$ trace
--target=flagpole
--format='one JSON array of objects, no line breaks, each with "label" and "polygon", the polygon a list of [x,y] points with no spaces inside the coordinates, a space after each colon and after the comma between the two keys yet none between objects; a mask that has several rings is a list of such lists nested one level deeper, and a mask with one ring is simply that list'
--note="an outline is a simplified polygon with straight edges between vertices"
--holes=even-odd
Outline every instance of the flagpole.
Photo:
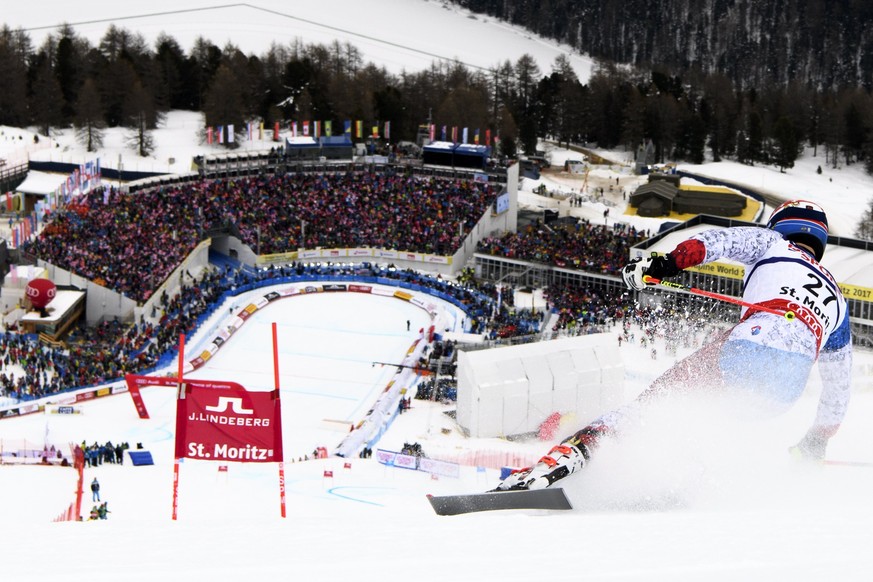
[{"label": "flagpole", "polygon": [[[178,383],[177,400],[183,397],[184,390],[183,381],[184,355],[184,350],[185,336],[183,332],[179,338],[178,375],[177,373]],[[173,486],[172,503],[172,520],[176,521],[178,516],[178,494],[180,458],[174,457],[174,464]]]},{"label": "flagpole", "polygon": [[[280,383],[278,359],[277,330],[277,324],[273,321],[272,326],[273,360],[274,366],[274,379],[275,395],[278,400],[279,397]],[[286,499],[285,484],[284,463],[282,458],[278,461],[279,481],[280,505],[280,514],[282,518],[286,518]]]}]

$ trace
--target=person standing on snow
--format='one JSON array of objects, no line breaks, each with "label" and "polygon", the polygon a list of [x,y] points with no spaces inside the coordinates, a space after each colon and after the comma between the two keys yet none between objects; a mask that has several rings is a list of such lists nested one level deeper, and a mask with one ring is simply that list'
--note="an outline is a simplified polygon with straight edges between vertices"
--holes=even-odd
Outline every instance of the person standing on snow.
[{"label": "person standing on snow", "polygon": [[827,244],[828,224],[825,212],[815,203],[795,199],[781,205],[772,212],[766,227],[736,227],[701,232],[684,241],[666,255],[637,258],[624,267],[622,274],[626,285],[639,291],[657,283],[648,280],[675,276],[686,268],[726,258],[746,265],[742,300],[771,311],[743,308],[738,324],[720,334],[714,341],[671,367],[630,404],[605,414],[560,443],[532,467],[513,473],[500,483],[496,490],[541,489],[586,466],[603,435],[614,435],[639,416],[644,404],[667,394],[692,390],[703,382],[728,394],[749,396],[771,414],[785,411],[798,399],[804,389],[814,363],[818,361],[823,386],[814,423],[797,445],[791,447],[792,453],[808,459],[823,460],[828,440],[836,433],[846,413],[850,394],[852,347],[847,303],[832,275],[819,264]]},{"label": "person standing on snow", "polygon": [[96,477],[92,481],[90,486],[92,493],[92,501],[99,502],[100,500],[100,485]]}]

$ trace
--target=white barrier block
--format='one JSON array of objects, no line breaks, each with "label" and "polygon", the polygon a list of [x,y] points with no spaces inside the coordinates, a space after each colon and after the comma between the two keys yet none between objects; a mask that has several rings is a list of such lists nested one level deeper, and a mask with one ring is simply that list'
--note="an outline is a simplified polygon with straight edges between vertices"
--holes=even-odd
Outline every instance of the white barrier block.
[{"label": "white barrier block", "polygon": [[588,421],[608,410],[622,404],[624,368],[618,348],[610,334],[594,334],[578,337],[470,352],[460,351],[458,361],[458,392],[457,423],[472,437],[511,436],[538,430],[539,425],[552,413],[575,414],[581,420]]}]

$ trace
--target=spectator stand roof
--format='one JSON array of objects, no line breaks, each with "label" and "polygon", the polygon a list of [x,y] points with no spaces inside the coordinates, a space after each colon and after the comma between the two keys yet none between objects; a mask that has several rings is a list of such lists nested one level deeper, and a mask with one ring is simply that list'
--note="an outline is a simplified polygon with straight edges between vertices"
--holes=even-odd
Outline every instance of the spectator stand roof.
[{"label": "spectator stand roof", "polygon": [[45,196],[53,193],[70,177],[66,174],[53,173],[34,171],[30,171],[25,179],[15,190],[24,194],[43,195]]},{"label": "spectator stand roof", "polygon": [[349,136],[345,135],[338,136],[322,136],[317,139],[311,136],[286,137],[285,144],[285,156],[289,158],[304,159],[315,159],[323,156],[330,159],[351,159],[353,155],[353,145]]},{"label": "spectator stand roof", "polygon": [[284,154],[286,158],[298,160],[316,160],[320,155],[321,149],[320,144],[316,142],[314,138],[307,136],[305,137],[299,136],[297,137],[286,137],[285,142],[285,149]]},{"label": "spectator stand roof", "polygon": [[321,147],[321,154],[328,159],[352,159],[354,156],[354,147],[349,135],[344,134],[339,136],[323,136],[319,138],[319,143]]},{"label": "spectator stand roof", "polygon": [[299,136],[297,137],[286,137],[285,142],[285,146],[286,150],[291,149],[316,149],[320,147],[314,138],[307,136],[305,137]]},{"label": "spectator stand roof", "polygon": [[488,146],[469,144],[458,144],[451,142],[436,141],[424,146],[422,155],[424,164],[469,168],[485,169],[492,149]]},{"label": "spectator stand roof", "polygon": [[339,136],[323,136],[318,139],[322,147],[352,147],[352,142],[350,136],[346,134]]},{"label": "spectator stand roof", "polygon": [[47,307],[47,315],[42,317],[37,310],[28,311],[21,319],[21,323],[50,323],[55,324],[63,319],[69,311],[75,307],[77,303],[85,297],[86,293],[82,291],[68,290],[57,290],[55,298],[51,301]]},{"label": "spectator stand roof", "polygon": [[84,312],[86,293],[82,291],[58,289],[55,298],[48,304],[46,316],[41,316],[37,310],[25,312],[19,322],[24,333],[36,333],[45,334],[52,341],[59,341],[72,327]]}]

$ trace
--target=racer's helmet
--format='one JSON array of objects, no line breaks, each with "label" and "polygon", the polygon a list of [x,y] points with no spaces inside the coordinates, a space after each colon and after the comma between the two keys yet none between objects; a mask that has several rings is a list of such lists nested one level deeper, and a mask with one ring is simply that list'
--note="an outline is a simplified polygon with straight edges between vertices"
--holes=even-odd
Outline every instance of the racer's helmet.
[{"label": "racer's helmet", "polygon": [[805,245],[812,249],[818,262],[822,259],[827,242],[828,234],[828,222],[824,210],[816,203],[803,200],[792,200],[782,204],[774,210],[767,222],[767,228],[780,232],[785,238],[793,242]]}]

